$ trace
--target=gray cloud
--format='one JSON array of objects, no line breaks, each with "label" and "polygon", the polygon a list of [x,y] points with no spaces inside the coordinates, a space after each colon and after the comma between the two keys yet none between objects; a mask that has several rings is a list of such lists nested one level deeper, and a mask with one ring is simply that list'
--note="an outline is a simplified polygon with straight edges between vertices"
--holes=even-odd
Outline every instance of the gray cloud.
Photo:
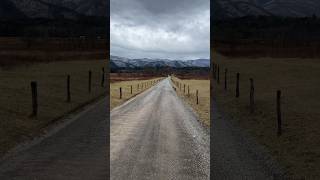
[{"label": "gray cloud", "polygon": [[209,0],[164,0],[160,1],[156,0],[111,0],[111,5],[110,9],[111,17],[110,27],[111,39],[111,54],[121,56],[135,58],[163,58],[174,59],[209,58],[210,50],[210,11]]}]

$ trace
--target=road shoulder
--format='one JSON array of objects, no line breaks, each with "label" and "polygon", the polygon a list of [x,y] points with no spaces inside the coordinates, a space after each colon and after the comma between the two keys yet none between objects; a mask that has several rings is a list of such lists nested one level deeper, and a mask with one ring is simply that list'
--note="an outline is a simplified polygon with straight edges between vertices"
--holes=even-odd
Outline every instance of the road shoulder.
[{"label": "road shoulder", "polygon": [[[212,114],[212,118],[211,149],[211,157],[213,162],[217,161],[225,166],[224,168],[212,166],[213,171],[217,172],[213,174],[213,177],[238,178],[240,177],[245,178],[254,179],[258,178],[267,179],[284,179],[284,170],[274,159],[262,145],[258,144],[256,140],[248,134],[245,130],[241,129],[239,125],[232,122],[226,114],[221,113],[215,103],[213,101],[214,107],[211,108]],[[221,168],[218,171],[217,168]]]},{"label": "road shoulder", "polygon": [[62,115],[54,120],[44,128],[37,134],[31,138],[24,141],[18,144],[0,157],[0,165],[7,160],[22,152],[27,150],[40,143],[46,139],[54,135],[71,124],[79,119],[79,117],[80,117],[88,112],[93,109],[107,99],[108,99],[106,94],[104,94],[100,96],[83,104],[79,106],[67,113]]}]

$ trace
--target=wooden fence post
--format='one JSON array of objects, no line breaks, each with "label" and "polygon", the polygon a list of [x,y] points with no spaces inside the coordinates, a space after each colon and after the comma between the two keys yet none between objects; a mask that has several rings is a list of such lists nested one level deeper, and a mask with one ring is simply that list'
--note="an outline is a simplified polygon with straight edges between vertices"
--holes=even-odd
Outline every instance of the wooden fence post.
[{"label": "wooden fence post", "polygon": [[214,62],[213,65],[213,78],[216,79],[216,67]]},{"label": "wooden fence post", "polygon": [[228,69],[225,69],[225,80],[223,81],[225,81],[224,85],[224,89],[227,90],[227,75]]},{"label": "wooden fence post", "polygon": [[217,70],[217,83],[220,84],[220,67],[218,65]]},{"label": "wooden fence post", "polygon": [[190,91],[189,86],[188,84],[188,97],[190,95]]},{"label": "wooden fence post", "polygon": [[68,75],[67,78],[67,102],[71,102],[71,98],[70,85],[70,75]]},{"label": "wooden fence post", "polygon": [[254,82],[252,78],[250,78],[250,110],[252,114],[254,111]]},{"label": "wooden fence post", "polygon": [[133,94],[132,84],[131,87],[131,94]]},{"label": "wooden fence post", "polygon": [[101,87],[104,87],[105,77],[105,70],[103,66],[102,71],[102,76],[101,83]]},{"label": "wooden fence post", "polygon": [[241,74],[237,73],[237,77],[236,86],[236,97],[238,98],[240,96],[239,87],[239,83],[240,75]]},{"label": "wooden fence post", "polygon": [[184,95],[185,93],[185,83],[184,85]]},{"label": "wooden fence post", "polygon": [[32,116],[37,116],[38,112],[38,99],[37,86],[37,82],[33,81],[31,83],[32,99]]},{"label": "wooden fence post", "polygon": [[215,79],[217,79],[217,76],[218,64],[215,64]]},{"label": "wooden fence post", "polygon": [[197,104],[199,104],[198,91],[197,89],[196,91],[196,98]]},{"label": "wooden fence post", "polygon": [[88,82],[88,91],[90,94],[91,90],[91,83],[92,73],[90,69],[89,73]]},{"label": "wooden fence post", "polygon": [[281,109],[281,92],[279,89],[277,92],[277,120],[278,126],[277,135],[280,136],[281,136],[282,132],[282,124]]},{"label": "wooden fence post", "polygon": [[120,99],[122,99],[122,88],[120,87],[119,91]]}]

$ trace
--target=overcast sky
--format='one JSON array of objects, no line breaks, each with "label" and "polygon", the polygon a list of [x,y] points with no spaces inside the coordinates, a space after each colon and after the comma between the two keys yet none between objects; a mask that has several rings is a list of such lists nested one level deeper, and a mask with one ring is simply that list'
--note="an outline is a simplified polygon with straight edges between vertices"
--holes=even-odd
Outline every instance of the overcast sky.
[{"label": "overcast sky", "polygon": [[186,59],[209,58],[210,54],[210,0],[111,0],[110,12],[111,16],[110,26],[111,40],[111,55],[133,58],[155,58],[178,59]]}]

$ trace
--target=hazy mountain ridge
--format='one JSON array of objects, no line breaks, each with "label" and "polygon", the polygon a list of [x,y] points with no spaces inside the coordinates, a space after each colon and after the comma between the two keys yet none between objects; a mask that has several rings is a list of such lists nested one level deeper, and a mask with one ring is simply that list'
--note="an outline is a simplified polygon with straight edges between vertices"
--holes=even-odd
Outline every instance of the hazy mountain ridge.
[{"label": "hazy mountain ridge", "polygon": [[273,16],[271,15],[280,16],[301,17],[312,16],[313,14],[320,15],[320,1],[314,0],[217,0],[212,3],[212,8],[214,16],[217,19],[229,18],[245,16],[252,15],[262,15]]},{"label": "hazy mountain ridge", "polygon": [[60,17],[69,18],[77,18],[83,16],[90,16],[107,17],[107,7],[108,9],[107,1],[103,0],[42,0],[1,0],[0,5],[0,18],[9,18],[11,19],[24,17],[33,18],[62,18]]},{"label": "hazy mountain ridge", "polygon": [[115,69],[122,68],[126,69],[129,68],[145,68],[150,67],[155,68],[168,67],[175,68],[196,67],[209,67],[210,65],[210,60],[208,59],[203,59],[189,60],[185,61],[179,60],[158,59],[150,59],[146,58],[140,59],[132,59],[116,56],[111,55],[110,57],[110,61],[111,69]]},{"label": "hazy mountain ridge", "polygon": [[21,18],[25,16],[25,14],[16,7],[15,3],[11,2],[13,1],[7,0],[1,0],[0,3],[0,17],[3,18]]}]

